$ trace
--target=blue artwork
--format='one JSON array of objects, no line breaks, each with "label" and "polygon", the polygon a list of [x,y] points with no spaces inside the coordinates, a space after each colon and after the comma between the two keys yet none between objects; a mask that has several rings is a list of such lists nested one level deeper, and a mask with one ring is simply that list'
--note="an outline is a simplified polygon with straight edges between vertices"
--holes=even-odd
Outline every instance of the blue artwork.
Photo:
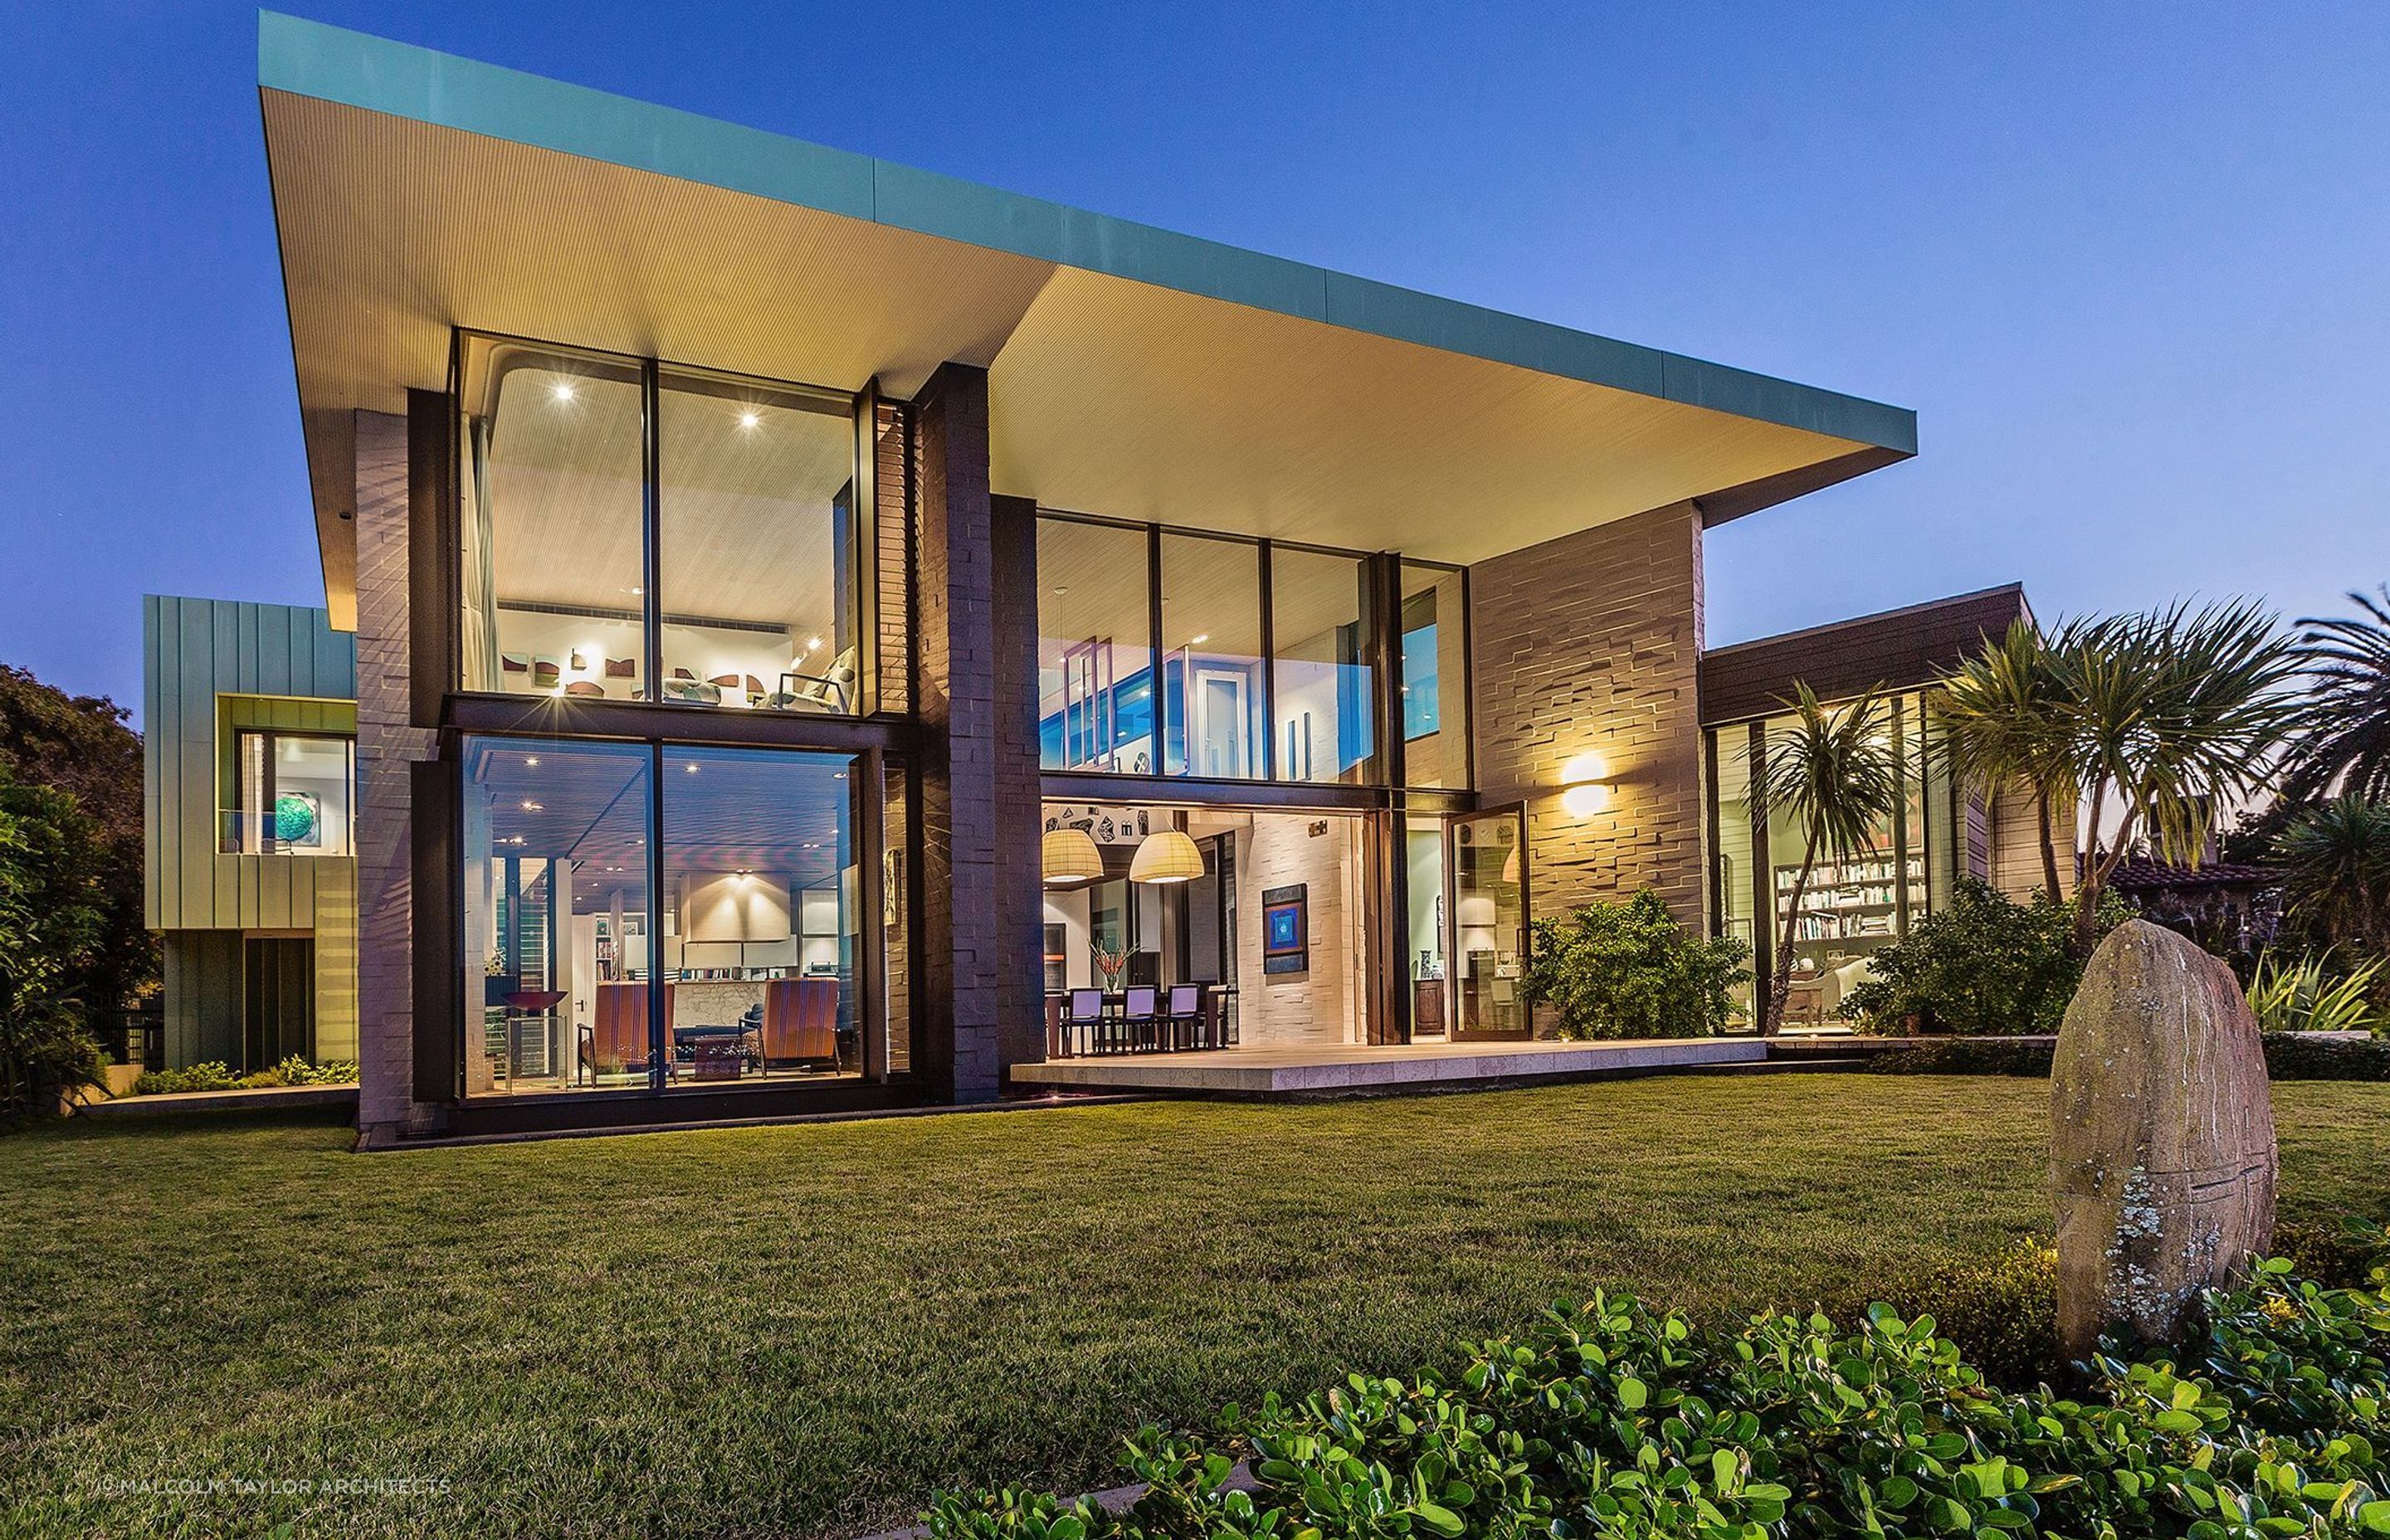
[{"label": "blue artwork", "polygon": [[1307,972],[1307,888],[1304,884],[1265,890],[1263,893],[1263,964],[1265,975]]}]

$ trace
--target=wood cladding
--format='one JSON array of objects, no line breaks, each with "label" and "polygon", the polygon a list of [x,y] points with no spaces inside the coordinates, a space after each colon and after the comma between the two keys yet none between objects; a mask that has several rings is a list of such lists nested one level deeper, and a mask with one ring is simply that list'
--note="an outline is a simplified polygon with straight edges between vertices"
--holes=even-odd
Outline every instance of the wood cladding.
[{"label": "wood cladding", "polygon": [[1805,681],[1823,700],[1855,697],[1879,685],[1903,689],[1927,684],[1987,638],[2003,633],[2016,618],[2032,619],[2021,584],[2010,584],[1720,648],[1703,654],[1700,665],[1701,717],[1704,726],[1780,712],[1796,681]]}]

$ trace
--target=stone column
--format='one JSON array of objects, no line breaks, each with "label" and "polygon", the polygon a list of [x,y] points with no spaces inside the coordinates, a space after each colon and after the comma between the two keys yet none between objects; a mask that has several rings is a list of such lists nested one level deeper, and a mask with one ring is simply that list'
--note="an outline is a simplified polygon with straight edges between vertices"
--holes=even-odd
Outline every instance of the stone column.
[{"label": "stone column", "polygon": [[998,509],[989,488],[988,389],[985,370],[950,363],[941,367],[916,400],[918,713],[925,730],[921,780],[923,932],[918,943],[925,1031],[917,1061],[942,1091],[959,1102],[997,1097],[1010,1064],[1037,1057],[1042,1039],[1037,918],[1039,908],[1034,510]]},{"label": "stone column", "polygon": [[364,1146],[386,1145],[405,1133],[434,1125],[443,1110],[414,1099],[412,766],[436,758],[434,733],[412,724],[409,573],[409,446],[407,419],[400,415],[355,412],[356,674],[358,696],[356,856],[358,1058],[360,1073],[359,1137]]},{"label": "stone column", "polygon": [[[1525,802],[1533,914],[1548,918],[1588,901],[1629,898],[1640,887],[1655,888],[1685,925],[1705,931],[1705,818],[1698,705],[1698,664],[1701,647],[1701,522],[1697,509],[1687,504],[1660,508],[1488,559],[1471,569],[1472,684],[1478,790],[1484,805]],[[1565,767],[1587,754],[1598,756],[1613,782],[1606,808],[1580,818],[1561,807]]]}]

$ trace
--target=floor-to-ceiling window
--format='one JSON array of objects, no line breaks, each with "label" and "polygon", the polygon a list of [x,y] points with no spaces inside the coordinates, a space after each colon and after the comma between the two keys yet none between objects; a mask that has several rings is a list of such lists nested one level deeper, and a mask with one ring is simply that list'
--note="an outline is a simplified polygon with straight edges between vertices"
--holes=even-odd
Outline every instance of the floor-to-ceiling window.
[{"label": "floor-to-ceiling window", "polygon": [[[478,737],[465,740],[461,832],[468,985],[466,1093],[713,1089],[727,1084],[827,1081],[907,1067],[910,1045],[901,1001],[909,1002],[902,863],[879,857],[880,914],[866,916],[867,798],[889,799],[893,777],[865,756],[799,751]],[[876,920],[880,972],[870,972],[866,920]]]},{"label": "floor-to-ceiling window", "polygon": [[1147,775],[1158,773],[1160,764],[1152,672],[1152,623],[1149,533],[1144,528],[1043,518],[1037,529],[1041,763],[1047,768]]},{"label": "floor-to-ceiling window", "polygon": [[1163,700],[1163,774],[1246,780],[1265,773],[1265,657],[1261,621],[1261,546],[1253,542],[1163,533],[1160,535]]},{"label": "floor-to-ceiling window", "polygon": [[571,1089],[646,1089],[658,1062],[649,1027],[648,994],[654,972],[649,871],[651,754],[646,745],[473,738],[464,745],[461,809],[465,990],[464,1084],[467,1096]]},{"label": "floor-to-ceiling window", "polygon": [[[1707,734],[1713,842],[1711,880],[1716,930],[1752,944],[1754,975],[1764,979],[1779,967],[1790,970],[1786,1024],[1792,1029],[1837,1026],[1840,999],[1868,974],[1871,954],[1905,935],[1913,921],[1947,899],[1947,887],[1959,870],[1957,813],[1947,775],[1929,749],[1930,698],[1915,691],[1892,694],[1877,703],[1883,738],[1898,764],[1898,803],[1891,815],[1877,821],[1858,849],[1818,860],[1794,910],[1792,896],[1806,840],[1789,814],[1754,794],[1755,769],[1791,719],[1781,716],[1711,728]],[[1754,1019],[1757,982],[1739,994],[1740,1019],[1746,1027]]]},{"label": "floor-to-ceiling window", "polygon": [[1274,651],[1272,690],[1278,777],[1283,780],[1356,783],[1369,780],[1374,751],[1374,671],[1377,648],[1370,633],[1367,564],[1358,558],[1278,546],[1270,551]]},{"label": "floor-to-ceiling window", "polygon": [[463,401],[458,523],[459,675],[464,689],[840,715],[863,712],[870,661],[862,630],[858,584],[866,521],[856,515],[864,477],[854,397],[559,348],[466,336],[460,340]]}]

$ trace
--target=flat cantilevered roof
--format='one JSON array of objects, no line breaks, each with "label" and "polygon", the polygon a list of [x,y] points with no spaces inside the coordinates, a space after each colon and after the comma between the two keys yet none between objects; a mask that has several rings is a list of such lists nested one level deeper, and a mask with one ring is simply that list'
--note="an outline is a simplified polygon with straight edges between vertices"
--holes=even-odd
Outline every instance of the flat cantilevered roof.
[{"label": "flat cantilevered roof", "polygon": [[353,412],[403,412],[406,390],[445,388],[452,327],[469,327],[816,385],[909,395],[947,359],[989,368],[994,490],[1052,507],[1465,563],[1654,507],[1692,499],[1715,524],[1915,454],[1914,413],[1081,211],[874,159],[286,16],[260,14],[260,87],[299,389],[329,607],[338,624],[353,624]]}]

